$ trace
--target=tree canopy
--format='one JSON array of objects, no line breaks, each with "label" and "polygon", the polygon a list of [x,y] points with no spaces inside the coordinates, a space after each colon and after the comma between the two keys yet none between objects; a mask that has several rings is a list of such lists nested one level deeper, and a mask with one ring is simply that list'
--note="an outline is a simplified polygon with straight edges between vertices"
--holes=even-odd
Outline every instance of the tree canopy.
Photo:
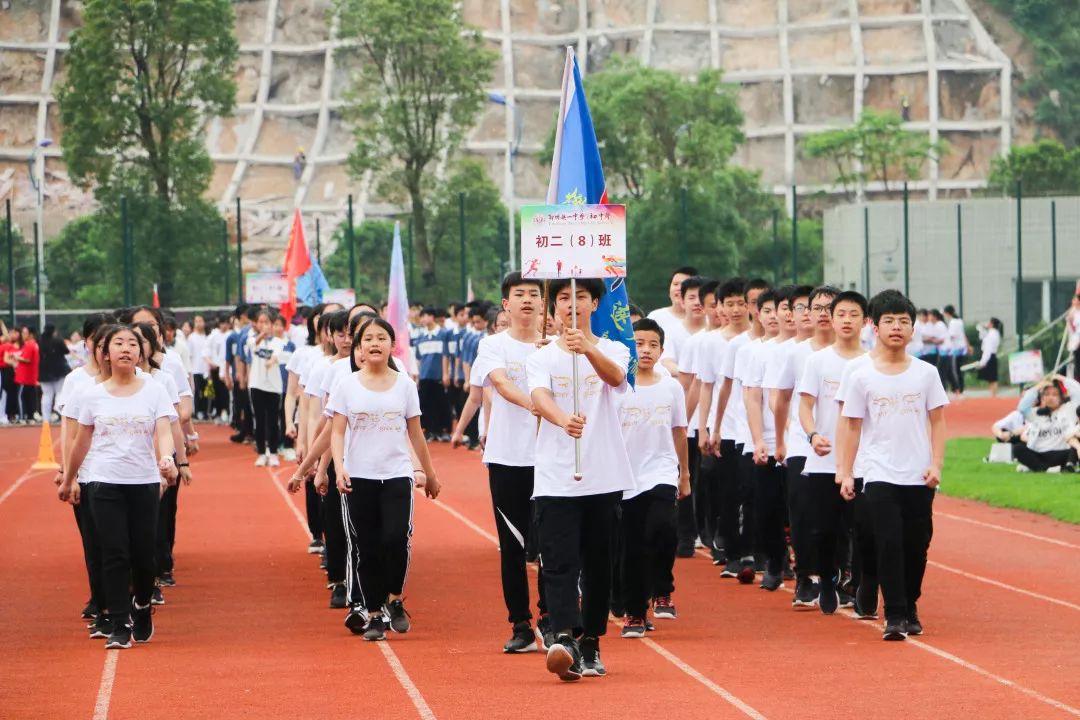
[{"label": "tree canopy", "polygon": [[1060,142],[1050,139],[1043,139],[1033,145],[1013,146],[1008,155],[995,157],[992,162],[991,173],[988,181],[990,189],[995,192],[1013,193],[1018,180],[1022,183],[1022,190],[1025,195],[1054,194],[1080,194],[1080,148],[1067,149]]},{"label": "tree canopy", "polygon": [[371,170],[382,187],[404,187],[411,205],[415,254],[425,287],[433,287],[437,280],[434,248],[431,243],[424,195],[435,187],[434,170],[440,158],[445,158],[457,148],[487,99],[484,85],[489,81],[497,55],[486,48],[480,33],[467,29],[462,20],[460,3],[448,0],[335,0],[334,11],[339,23],[339,37],[357,43],[342,50],[345,61],[353,61],[353,81],[347,99],[346,116],[353,125],[355,145],[348,159],[351,170],[358,175]]}]

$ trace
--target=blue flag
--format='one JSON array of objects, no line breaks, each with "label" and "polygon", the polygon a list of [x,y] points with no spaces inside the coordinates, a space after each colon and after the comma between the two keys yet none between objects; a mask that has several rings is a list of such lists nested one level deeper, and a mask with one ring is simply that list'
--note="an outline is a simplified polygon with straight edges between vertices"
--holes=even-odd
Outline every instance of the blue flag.
[{"label": "blue flag", "polygon": [[[582,83],[578,64],[572,47],[568,47],[563,81],[560,123],[556,130],[555,148],[547,200],[551,204],[599,204],[607,202],[606,185],[598,146]],[[591,319],[591,329],[595,335],[621,342],[628,348],[631,358],[629,381],[633,386],[637,364],[636,346],[629,317],[629,303],[624,278],[605,278],[606,291]]]}]

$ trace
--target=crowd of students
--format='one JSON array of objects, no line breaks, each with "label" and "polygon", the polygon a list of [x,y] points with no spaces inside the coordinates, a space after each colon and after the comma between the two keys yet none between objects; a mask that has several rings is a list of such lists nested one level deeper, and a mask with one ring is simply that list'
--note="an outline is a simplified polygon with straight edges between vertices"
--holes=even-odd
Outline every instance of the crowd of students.
[{"label": "crowd of students", "polygon": [[[323,304],[303,310],[296,326],[266,307],[245,305],[207,331],[201,316],[184,328],[162,311],[142,306],[86,319],[86,365],[70,375],[56,404],[63,419],[59,497],[75,505],[91,590],[90,633],[118,649],[151,639],[151,606],[165,602],[160,589],[174,584],[172,553],[179,486],[192,481],[188,458],[199,451],[194,419],[233,423],[236,443],[255,442],[256,466],[280,466],[285,441],[296,464],[288,489],[304,493],[311,544],[326,573],[330,607],[345,610],[344,626],[373,642],[412,627],[402,599],[411,559],[414,487],[435,499],[442,489],[428,452],[429,440],[482,446],[500,545],[502,591],[511,628],[506,653],[547,650],[547,668],[565,681],[606,674],[599,647],[612,614],[622,619],[622,637],[642,637],[659,620],[675,619],[675,562],[704,547],[724,577],[771,592],[794,580],[793,608],[831,613],[852,606],[859,618],[877,618],[879,587],[884,600],[885,640],[923,632],[917,608],[932,526],[932,502],[943,464],[945,391],[938,368],[910,354],[918,312],[902,294],[887,290],[872,299],[826,286],[773,288],[761,280],[708,281],[684,267],[672,276],[672,306],[633,320],[637,365],[625,344],[591,334],[591,317],[606,289],[600,280],[540,282],[513,272],[503,280],[501,307],[479,302],[454,307],[448,323],[439,308],[417,308],[409,342],[417,368],[415,381],[396,352],[395,331],[374,306]],[[539,596],[532,612],[527,563],[538,559]],[[870,353],[861,346],[867,324],[876,338]]]}]

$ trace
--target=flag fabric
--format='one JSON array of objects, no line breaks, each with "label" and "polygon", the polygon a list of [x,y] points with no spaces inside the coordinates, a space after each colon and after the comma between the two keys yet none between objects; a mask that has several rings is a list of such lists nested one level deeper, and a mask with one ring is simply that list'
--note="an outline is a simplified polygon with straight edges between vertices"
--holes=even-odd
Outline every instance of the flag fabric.
[{"label": "flag fabric", "polygon": [[[598,146],[573,46],[568,46],[561,94],[559,122],[556,127],[556,136],[547,199],[548,204],[601,204],[607,202],[606,185]],[[629,302],[624,278],[604,278],[607,290],[592,317],[591,328],[595,335],[622,342],[630,352],[631,362],[628,380],[633,385],[637,362],[636,346],[629,317]]]},{"label": "flag fabric", "polygon": [[153,286],[152,307],[156,308],[160,308],[160,302],[157,283],[154,283]]},{"label": "flag fabric", "polygon": [[408,320],[409,305],[408,301],[400,231],[400,222],[395,222],[388,289],[388,295],[385,318],[394,329],[395,341],[393,355],[406,370],[407,374],[416,375],[411,350],[410,326]]},{"label": "flag fabric", "polygon": [[289,287],[289,299],[279,307],[287,321],[291,321],[299,304],[312,306],[321,302],[325,293],[329,291],[329,286],[318,264],[311,256],[307,246],[301,213],[299,209],[295,210],[285,256],[284,271]]},{"label": "flag fabric", "polygon": [[472,283],[470,275],[467,280],[466,302],[473,302],[475,299],[475,297]]}]

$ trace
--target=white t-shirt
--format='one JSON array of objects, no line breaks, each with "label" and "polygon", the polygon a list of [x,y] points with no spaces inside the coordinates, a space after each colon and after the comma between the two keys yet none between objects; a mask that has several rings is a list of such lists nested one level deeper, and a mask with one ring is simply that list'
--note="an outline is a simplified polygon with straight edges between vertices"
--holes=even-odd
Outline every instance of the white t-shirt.
[{"label": "white t-shirt", "polygon": [[[526,467],[534,466],[537,429],[536,418],[527,410],[506,400],[494,387],[491,394],[491,416],[483,458],[483,462],[509,466]],[[507,331],[481,338],[477,351],[477,357],[472,365],[469,381],[471,385],[483,387],[490,384],[489,375],[496,370],[503,370],[511,382],[528,397],[530,393],[526,368],[528,358],[539,350],[534,343],[516,341]]]},{"label": "white t-shirt", "polygon": [[[574,479],[575,454],[574,441],[564,430],[546,421],[541,422],[537,438],[533,496],[581,496],[625,491],[634,488],[632,472],[621,434],[617,396],[630,388],[625,380],[618,388],[612,387],[599,378],[591,364],[584,356],[570,353],[553,342],[529,356],[526,364],[529,392],[543,388],[551,391],[557,405],[567,413],[573,413],[573,362],[577,362],[579,379],[579,413],[587,419],[581,440],[581,481]],[[630,356],[627,346],[601,337],[596,348],[624,371],[628,370]]]},{"label": "white t-shirt", "polygon": [[185,370],[189,375],[192,371],[192,364],[190,352],[186,336],[178,330],[175,334],[172,348],[177,354]]},{"label": "white t-shirt", "polygon": [[188,377],[188,373],[178,353],[171,348],[166,348],[161,365],[161,370],[169,374],[172,378],[175,384],[180,397],[192,397],[193,394]]},{"label": "white t-shirt", "polygon": [[[831,345],[810,355],[805,364],[798,388],[798,399],[801,403],[801,396],[806,395],[816,398],[814,411],[815,431],[829,440],[835,452],[837,427],[840,407],[836,397],[845,369],[855,358],[847,359],[838,354]],[[824,456],[820,456],[811,449],[807,458],[803,474],[807,475],[813,473],[836,474],[835,453],[831,452]],[[854,477],[861,477],[862,465],[859,458],[864,454],[860,452],[855,462]]]},{"label": "white t-shirt", "polygon": [[1026,447],[1035,452],[1043,452],[1069,450],[1067,439],[1077,431],[1077,407],[1075,403],[1069,402],[1059,407],[1052,415],[1046,417],[1033,411],[1030,415],[1026,432]]},{"label": "white t-shirt", "polygon": [[296,375],[299,382],[302,378],[305,370],[316,357],[322,354],[322,349],[318,346],[303,345],[298,347],[292,354],[286,364],[286,371]]},{"label": "white t-shirt", "polygon": [[876,341],[876,336],[874,326],[870,323],[865,323],[860,332],[860,344],[864,350],[869,351],[873,349]]},{"label": "white t-shirt", "polygon": [[[929,324],[932,330],[931,337],[944,341],[936,346],[938,354],[945,355],[950,353],[952,348],[948,328],[944,321],[937,321]],[[926,335],[926,329],[923,334]]]},{"label": "white t-shirt", "polygon": [[[56,411],[62,413],[67,402],[81,392],[86,389],[95,385],[96,371],[92,374],[88,367],[84,366],[73,371],[66,376],[60,392],[55,402]],[[74,415],[70,417],[77,419],[78,415]]]},{"label": "white t-shirt", "polygon": [[676,328],[682,328],[682,319],[675,316],[670,306],[656,309],[649,313],[647,317],[658,323],[664,331],[666,337],[671,333],[677,331]]},{"label": "white t-shirt", "polygon": [[386,391],[372,391],[364,386],[358,374],[352,374],[344,381],[336,384],[328,399],[327,408],[347,419],[344,454],[345,471],[350,478],[361,478],[367,480],[386,480],[403,477],[412,478],[413,472],[406,421],[421,414],[416,384],[404,373],[396,373],[395,383]]},{"label": "white t-shirt", "polygon": [[[724,351],[729,341],[724,336],[723,330],[715,330],[703,333],[699,342],[695,365],[696,375],[702,384],[713,384],[711,399],[708,415],[705,419],[707,429],[712,432],[718,400],[723,380],[721,368],[724,357]],[[696,415],[700,420],[700,409]]]},{"label": "white t-shirt", "polygon": [[180,401],[178,389],[172,376],[162,370],[151,370],[148,376],[155,382],[162,386],[165,390],[170,402],[174,405],[178,404]]},{"label": "white t-shirt", "polygon": [[719,382],[724,378],[732,380],[730,395],[721,424],[721,440],[732,440],[737,444],[745,443],[745,437],[748,433],[748,428],[743,398],[742,385],[736,372],[736,363],[742,349],[753,341],[749,330],[731,339],[724,348],[724,357],[721,367]]},{"label": "white t-shirt", "polygon": [[[701,330],[688,337],[679,349],[676,358],[679,373],[686,373],[696,377],[699,371],[698,369],[702,361],[701,357],[704,340],[708,334],[705,330]],[[699,410],[696,406],[693,415],[689,418],[688,437],[696,437],[699,421]],[[684,406],[686,401],[686,395],[684,391]]]},{"label": "white t-shirt", "polygon": [[207,338],[207,342],[204,348],[204,360],[218,368],[222,368],[225,364],[226,352],[227,332],[223,332],[216,327]]},{"label": "white t-shirt", "polygon": [[321,354],[312,361],[307,369],[306,374],[301,375],[301,384],[305,390],[303,394],[320,399],[320,403],[325,399],[322,390],[322,376],[329,371],[333,360],[332,356],[327,356]]},{"label": "white t-shirt", "polygon": [[248,384],[249,388],[271,393],[281,394],[283,392],[280,368],[280,356],[284,351],[286,343],[284,339],[270,336],[257,343],[254,333],[249,333],[246,345],[251,359],[248,376]]},{"label": "white t-shirt", "polygon": [[950,347],[954,355],[963,355],[966,351],[967,343],[966,330],[962,318],[954,318],[948,321],[947,332]]},{"label": "white t-shirt", "polygon": [[799,397],[795,391],[806,360],[812,353],[811,340],[798,341],[792,338],[781,343],[767,364],[763,385],[767,390],[792,390],[792,396],[789,405],[789,414],[784,426],[784,435],[787,457],[808,457],[812,450],[807,442],[798,417]]},{"label": "white t-shirt", "polygon": [[624,492],[623,499],[629,499],[660,485],[679,486],[679,464],[671,428],[687,426],[684,390],[679,382],[669,377],[660,377],[659,382],[649,385],[638,384],[633,391],[621,394],[619,409],[623,438],[633,472],[634,488]]},{"label": "white t-shirt", "polygon": [[298,324],[296,325],[290,325],[287,331],[288,338],[297,348],[306,346],[308,335],[307,325],[303,324]]},{"label": "white t-shirt", "polygon": [[85,459],[80,471],[80,482],[100,482],[116,484],[158,484],[160,477],[154,443],[156,421],[161,418],[176,419],[177,414],[163,386],[147,377],[141,376],[142,387],[131,396],[119,397],[110,394],[102,384],[89,389],[80,396],[79,424],[94,427],[91,445],[94,451],[91,464],[87,465]]},{"label": "white t-shirt", "polygon": [[668,359],[673,360],[678,366],[683,356],[683,349],[690,339],[695,333],[691,333],[680,320],[677,324],[672,325],[670,331],[665,328],[664,349],[660,360]]},{"label": "white t-shirt", "polygon": [[191,359],[192,374],[205,377],[209,375],[209,366],[206,359],[205,354],[206,347],[208,343],[208,338],[205,334],[197,333],[193,331],[187,339],[189,355]]},{"label": "white t-shirt", "polygon": [[[742,365],[737,357],[736,373],[742,372],[739,377],[743,390],[750,388],[762,388],[762,414],[763,418],[762,435],[770,456],[774,455],[776,437],[774,416],[769,407],[769,390],[764,388],[764,375],[771,358],[778,350],[779,345],[774,338],[751,343],[740,354]],[[753,439],[748,421],[744,441],[744,454],[753,452]]]},{"label": "white t-shirt", "polygon": [[924,324],[920,321],[916,320],[913,325],[913,330],[912,337],[907,346],[906,350],[908,354],[917,357],[921,356],[924,352],[924,345],[923,341],[924,329]]},{"label": "white t-shirt", "polygon": [[[74,422],[78,422],[83,400],[88,392],[96,385],[96,377],[91,376],[81,368],[69,374],[64,384],[63,391],[65,401],[62,408],[58,400],[57,408],[61,415]],[[93,460],[95,453],[94,445],[92,443],[83,462],[83,468],[79,470],[78,483],[87,483],[87,475],[85,469]],[[79,375],[79,379],[72,382]],[[82,379],[87,378],[88,382]]]},{"label": "white t-shirt", "polygon": [[886,375],[875,369],[873,361],[849,364],[841,382],[840,395],[844,400],[843,417],[862,418],[861,438],[858,453],[863,463],[864,483],[886,482],[898,485],[924,485],[923,474],[932,461],[928,415],[930,411],[948,404],[948,399],[936,368],[928,363],[912,358],[907,369],[896,375]]}]

